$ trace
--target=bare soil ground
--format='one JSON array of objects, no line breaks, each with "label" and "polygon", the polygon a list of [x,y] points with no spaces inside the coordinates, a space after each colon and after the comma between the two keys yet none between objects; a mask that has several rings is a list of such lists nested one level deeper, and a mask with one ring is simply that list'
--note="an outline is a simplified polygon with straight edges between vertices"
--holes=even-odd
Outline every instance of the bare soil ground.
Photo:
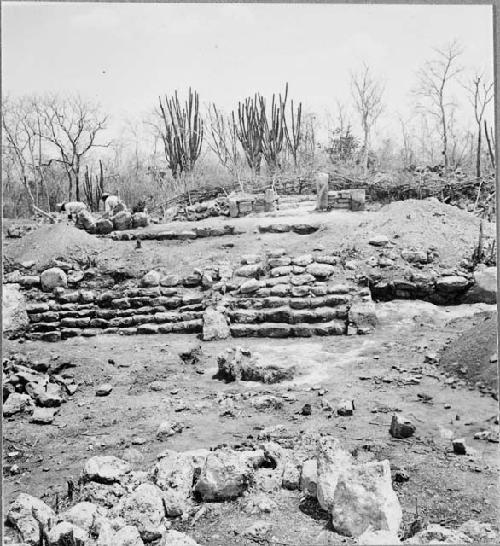
[{"label": "bare soil ground", "polygon": [[[263,427],[284,424],[298,442],[313,447],[315,438],[322,433],[329,433],[368,458],[389,459],[393,468],[405,468],[410,481],[394,484],[404,511],[404,526],[409,526],[417,513],[426,520],[454,527],[471,518],[498,525],[498,444],[472,439],[475,432],[494,429],[499,403],[473,386],[479,380],[490,386],[496,382],[495,364],[489,360],[496,351],[495,307],[480,304],[445,308],[413,300],[377,304],[380,326],[369,336],[337,336],[294,340],[252,339],[203,342],[201,363],[195,367],[184,364],[178,353],[199,341],[193,335],[116,336],[80,337],[53,344],[31,341],[4,341],[4,356],[17,352],[38,358],[52,355],[71,360],[75,365],[64,373],[73,374],[79,390],[64,404],[52,425],[33,425],[25,415],[5,419],[3,428],[4,488],[5,507],[20,491],[42,497],[53,505],[56,492],[64,498],[67,478],[77,478],[86,459],[97,454],[121,455],[130,446],[142,452],[141,470],[149,467],[159,453],[167,448],[179,450],[257,442],[257,435]],[[479,219],[465,212],[434,200],[391,203],[377,211],[313,213],[305,205],[299,212],[281,211],[273,217],[236,219],[212,218],[195,225],[235,224],[241,235],[186,241],[144,241],[140,250],[134,242],[115,242],[90,235],[65,224],[43,227],[19,239],[4,239],[4,256],[16,262],[34,260],[39,268],[53,258],[88,255],[94,257],[98,268],[113,270],[125,268],[137,276],[153,268],[184,275],[196,268],[226,261],[236,266],[243,254],[264,253],[268,248],[283,247],[291,254],[301,254],[323,245],[325,252],[343,249],[365,259],[375,252],[367,242],[372,234],[386,235],[397,247],[438,248],[442,266],[454,267],[464,255],[470,255],[478,237]],[[301,497],[301,492],[278,489],[265,492],[277,504],[270,514],[257,516],[272,523],[275,543],[295,545],[336,544],[351,541],[328,530],[326,515]],[[300,373],[293,381],[274,385],[245,382],[226,384],[211,378],[216,370],[216,355],[228,347],[242,345],[259,352],[271,362],[293,361]],[[256,543],[240,535],[257,517],[243,510],[244,501],[206,505],[207,512],[190,527],[179,521],[178,527],[206,546]],[[224,416],[219,400],[237,393],[288,394],[282,409],[257,410],[252,404],[253,397],[235,400],[235,416]],[[312,235],[258,234],[258,224],[304,222],[322,224],[322,228]],[[394,440],[388,433],[392,413],[407,415],[417,426],[416,435],[406,440]],[[353,398],[356,409],[352,417],[340,417],[333,411],[323,409],[322,400],[327,399],[333,408],[344,398]],[[183,431],[161,442],[155,434],[160,421],[180,421],[185,427]],[[465,456],[454,455],[450,442],[453,437],[464,437],[472,452]],[[146,227],[150,230],[193,229],[191,222]],[[109,381],[114,389],[108,397],[96,397],[96,387]],[[443,350],[440,364],[427,363],[425,355]],[[166,390],[150,390],[153,381],[166,381]],[[312,405],[312,416],[299,414],[305,402]],[[17,465],[20,473],[10,474],[10,466]],[[486,234],[493,234],[494,225],[486,225]],[[328,390],[321,397],[317,388]],[[450,382],[450,373],[460,380]]]},{"label": "bare soil ground", "polygon": [[440,361],[443,368],[465,379],[472,384],[480,383],[498,391],[497,329],[497,313],[475,316],[472,322],[466,319],[457,319],[457,329],[466,328],[464,332],[459,335],[443,350]]},{"label": "bare soil ground", "polygon": [[[4,239],[4,254],[7,259],[17,262],[33,260],[40,266],[59,256],[84,255],[94,256],[99,267],[107,268],[124,268],[138,276],[153,268],[174,271],[179,274],[191,273],[193,268],[224,260],[238,265],[241,255],[253,253],[262,254],[267,248],[284,247],[291,255],[309,252],[320,245],[324,246],[326,252],[344,249],[362,257],[374,255],[374,249],[367,243],[372,234],[386,235],[400,248],[414,247],[421,248],[436,247],[439,251],[441,264],[453,268],[465,255],[470,256],[477,241],[480,222],[478,218],[455,207],[446,205],[434,199],[422,201],[412,200],[391,203],[377,211],[371,210],[356,212],[337,210],[323,213],[306,210],[280,211],[273,216],[230,219],[222,217],[211,218],[197,222],[175,222],[148,226],[147,231],[182,230],[205,226],[231,224],[244,234],[187,241],[143,241],[141,249],[136,249],[136,241],[114,242],[109,239],[92,236],[65,223],[44,227],[19,239]],[[312,235],[258,233],[258,226],[274,223],[297,223],[301,222],[314,223],[323,227]],[[485,235],[494,235],[494,224],[485,223]]]},{"label": "bare soil ground", "polygon": [[[244,345],[273,361],[293,360],[300,373],[294,381],[273,385],[246,382],[226,384],[211,378],[216,370],[216,355],[234,341],[204,342],[202,362],[194,368],[183,364],[177,353],[198,342],[192,335],[76,338],[56,344],[5,342],[5,354],[21,352],[35,356],[58,355],[77,364],[70,370],[79,385],[78,391],[62,408],[52,425],[40,426],[18,416],[4,421],[4,463],[18,463],[21,473],[4,479],[5,503],[22,491],[41,497],[53,504],[56,491],[64,497],[68,477],[77,477],[85,460],[95,454],[121,455],[127,447],[137,448],[145,458],[138,466],[146,469],[165,448],[180,450],[257,441],[256,436],[263,427],[284,424],[298,440],[328,432],[343,441],[347,447],[362,450],[368,458],[389,459],[393,468],[404,468],[410,476],[409,482],[394,484],[404,511],[404,524],[408,526],[414,518],[417,504],[419,516],[454,527],[471,518],[496,524],[498,512],[498,445],[473,439],[474,432],[492,428],[498,405],[495,400],[461,384],[448,385],[440,365],[424,363],[426,353],[436,351],[463,330],[464,316],[493,309],[484,305],[439,308],[427,303],[395,302],[378,305],[382,325],[373,336],[347,336],[301,340],[245,340]],[[273,535],[278,542],[295,545],[341,543],[347,540],[328,530],[326,516],[314,506],[304,501],[299,492],[280,489],[266,493],[277,504],[271,513],[260,518],[273,522]],[[242,509],[243,501],[208,505],[207,513],[186,531],[200,543],[210,545],[252,544],[239,534],[256,519]],[[276,395],[296,395],[296,401],[286,402],[282,410],[257,411],[251,404],[252,398],[237,401],[236,417],[223,416],[216,396],[256,391]],[[391,414],[396,411],[408,416],[418,426],[414,438],[395,441],[388,433]],[[356,408],[353,417],[341,417],[320,407],[324,397],[334,406],[345,397],[354,399]],[[186,429],[162,442],[154,436],[160,422],[165,420],[180,421]],[[466,456],[453,455],[450,438],[464,436],[473,453]],[[114,391],[105,399],[94,395],[98,384],[111,381]],[[150,390],[152,381],[166,381],[167,389],[159,392]],[[312,416],[298,414],[305,403],[312,404]],[[328,391],[323,397],[318,395],[318,386]],[[144,445],[134,445],[138,438],[146,439]],[[420,384],[412,384],[411,378],[421,378]]]}]

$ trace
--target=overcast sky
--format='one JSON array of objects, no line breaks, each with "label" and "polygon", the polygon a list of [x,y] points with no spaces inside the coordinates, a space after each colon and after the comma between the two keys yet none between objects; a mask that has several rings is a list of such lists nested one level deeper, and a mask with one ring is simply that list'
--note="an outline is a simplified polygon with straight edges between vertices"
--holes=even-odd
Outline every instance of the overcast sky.
[{"label": "overcast sky", "polygon": [[365,60],[386,83],[386,112],[379,122],[382,127],[393,124],[397,111],[407,115],[416,70],[432,53],[432,49],[456,38],[465,46],[461,63],[468,69],[485,70],[491,79],[493,60],[491,6],[344,5],[180,4],[128,4],[26,3],[2,2],[2,71],[4,93],[78,92],[98,99],[108,111],[117,117],[124,114],[140,118],[156,103],[158,95],[178,89],[184,93],[190,85],[199,91],[202,102],[214,101],[227,111],[234,108],[238,100],[257,91],[267,95],[283,89],[285,81],[289,82],[291,95],[303,101],[305,108],[322,116],[327,109],[334,111],[336,98],[348,101],[350,72]]}]

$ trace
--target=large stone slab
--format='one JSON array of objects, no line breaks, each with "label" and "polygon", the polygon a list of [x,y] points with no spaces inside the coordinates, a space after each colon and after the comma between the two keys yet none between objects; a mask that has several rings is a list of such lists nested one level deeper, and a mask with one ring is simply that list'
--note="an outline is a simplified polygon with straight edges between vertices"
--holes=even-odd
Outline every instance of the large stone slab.
[{"label": "large stone slab", "polygon": [[238,452],[230,450],[220,450],[215,452],[210,452],[207,457],[199,479],[195,485],[194,491],[204,502],[230,500],[241,496],[250,483],[252,470],[246,458],[241,456]]},{"label": "large stone slab", "polygon": [[329,511],[333,504],[335,491],[341,472],[349,468],[353,463],[352,455],[341,448],[337,439],[322,438],[318,440],[317,447],[317,498],[320,505],[323,509]]},{"label": "large stone slab", "polygon": [[230,335],[230,330],[226,319],[223,313],[212,308],[208,308],[203,315],[203,322],[202,339],[206,341],[213,340],[219,340],[228,338]]},{"label": "large stone slab", "polygon": [[392,482],[389,461],[385,460],[380,462],[372,462],[349,467],[341,472],[335,489],[331,510],[332,524],[335,531],[341,534],[352,537],[358,537],[370,528],[375,531],[389,531],[397,536],[402,519],[402,510],[396,494],[392,488]]},{"label": "large stone slab", "polygon": [[26,301],[24,296],[20,290],[20,284],[9,283],[3,285],[2,315],[3,323],[3,328],[4,334],[8,336],[22,331],[28,326],[29,322],[26,307]]}]

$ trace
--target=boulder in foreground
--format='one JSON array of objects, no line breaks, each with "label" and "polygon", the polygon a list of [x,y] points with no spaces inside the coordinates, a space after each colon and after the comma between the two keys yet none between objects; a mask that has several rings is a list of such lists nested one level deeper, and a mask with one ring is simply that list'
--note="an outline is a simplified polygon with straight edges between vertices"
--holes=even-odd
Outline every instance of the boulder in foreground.
[{"label": "boulder in foreground", "polygon": [[215,378],[229,382],[236,381],[259,381],[265,383],[270,384],[293,379],[295,371],[294,367],[281,364],[268,364],[264,362],[256,355],[252,355],[250,351],[239,348],[230,348],[218,356],[218,372]]},{"label": "boulder in foreground", "polygon": [[392,488],[392,482],[389,462],[386,460],[381,462],[373,462],[352,466],[340,473],[335,491],[331,511],[333,528],[338,532],[346,536],[357,537],[361,535],[369,528],[375,531],[388,531],[397,536],[402,519],[402,510],[396,494]]}]

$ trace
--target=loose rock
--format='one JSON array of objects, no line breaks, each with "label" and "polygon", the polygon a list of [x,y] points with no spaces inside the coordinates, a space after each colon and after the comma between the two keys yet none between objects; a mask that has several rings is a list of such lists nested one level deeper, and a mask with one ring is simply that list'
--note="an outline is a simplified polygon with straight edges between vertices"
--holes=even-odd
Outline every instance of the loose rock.
[{"label": "loose rock", "polygon": [[110,483],[119,482],[131,469],[130,464],[114,456],[95,456],[86,461],[83,471],[83,477],[87,480],[103,483]]},{"label": "loose rock", "polygon": [[39,499],[27,494],[22,493],[10,504],[7,516],[7,520],[20,534],[23,541],[31,545],[38,545],[40,542],[39,521],[44,527],[48,527],[49,521],[54,521],[55,517],[55,513],[49,506]]},{"label": "loose rock", "polygon": [[413,435],[417,428],[407,419],[402,416],[397,415],[393,415],[391,420],[390,433],[393,437],[398,439],[407,438]]},{"label": "loose rock", "polygon": [[67,278],[66,274],[62,269],[54,267],[46,270],[41,274],[40,278],[42,290],[47,291],[51,291],[55,288],[59,287],[66,288],[67,286]]},{"label": "loose rock", "polygon": [[199,479],[194,488],[195,493],[204,501],[220,501],[234,499],[240,496],[246,489],[250,481],[251,474],[251,470],[246,461],[238,452],[227,450],[222,450],[209,453]]},{"label": "loose rock", "polygon": [[165,531],[164,509],[161,491],[154,485],[147,483],[143,483],[138,486],[136,490],[125,499],[121,513],[127,524],[132,525],[136,527],[143,541],[150,542],[160,538]]}]

